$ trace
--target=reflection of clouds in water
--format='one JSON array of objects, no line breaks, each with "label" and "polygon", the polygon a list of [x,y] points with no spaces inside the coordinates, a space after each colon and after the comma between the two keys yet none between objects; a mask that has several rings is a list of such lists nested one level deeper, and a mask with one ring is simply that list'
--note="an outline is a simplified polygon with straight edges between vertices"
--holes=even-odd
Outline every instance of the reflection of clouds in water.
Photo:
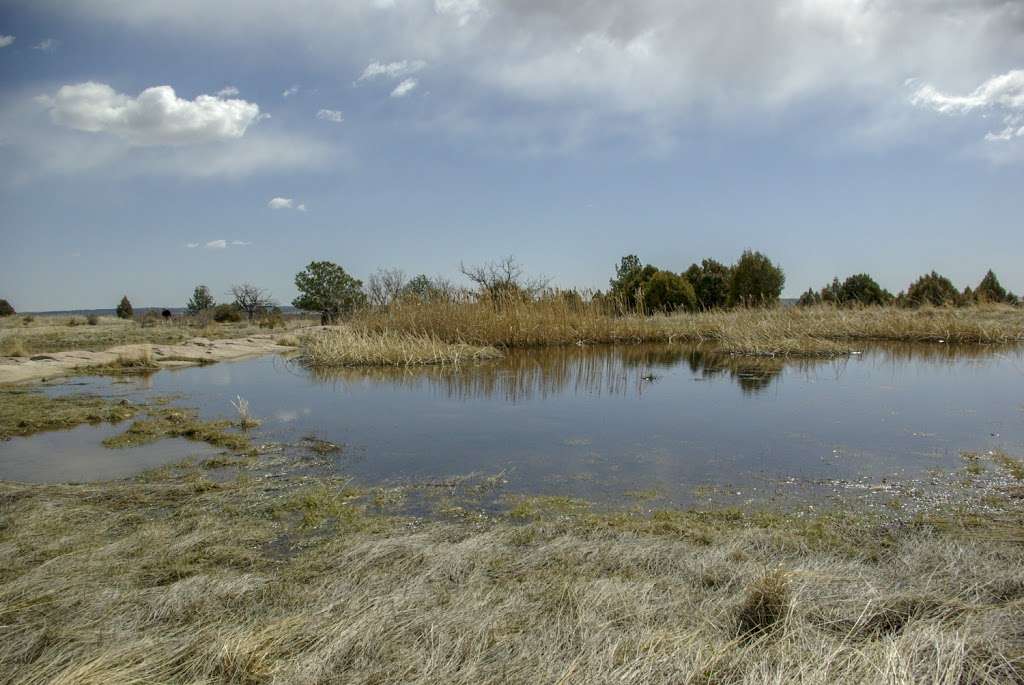
[{"label": "reflection of clouds in water", "polygon": [[311,414],[312,409],[307,407],[295,410],[283,410],[279,411],[274,414],[274,419],[283,423],[288,423],[296,421],[302,416],[307,416]]}]

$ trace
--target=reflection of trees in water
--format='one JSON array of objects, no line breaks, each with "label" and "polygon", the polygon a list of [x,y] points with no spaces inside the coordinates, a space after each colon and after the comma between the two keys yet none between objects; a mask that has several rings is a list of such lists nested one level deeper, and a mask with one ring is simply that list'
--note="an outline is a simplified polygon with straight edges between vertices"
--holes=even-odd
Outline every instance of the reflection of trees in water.
[{"label": "reflection of trees in water", "polygon": [[[501,360],[478,364],[405,368],[393,367],[366,367],[310,370],[313,376],[320,381],[353,384],[381,383],[409,387],[428,387],[458,399],[499,398],[513,402],[537,398],[545,398],[568,393],[595,395],[642,395],[649,381],[657,382],[659,372],[684,364],[695,374],[706,379],[727,378],[736,383],[745,394],[755,394],[766,389],[787,369],[808,373],[828,364],[841,370],[848,360],[749,357],[727,354],[708,346],[662,345],[636,345],[630,346],[557,347],[528,350],[512,350]],[[921,360],[929,363],[991,357],[994,350],[991,346],[956,347],[947,345],[902,345],[874,346],[864,353],[879,362],[900,363]]]}]

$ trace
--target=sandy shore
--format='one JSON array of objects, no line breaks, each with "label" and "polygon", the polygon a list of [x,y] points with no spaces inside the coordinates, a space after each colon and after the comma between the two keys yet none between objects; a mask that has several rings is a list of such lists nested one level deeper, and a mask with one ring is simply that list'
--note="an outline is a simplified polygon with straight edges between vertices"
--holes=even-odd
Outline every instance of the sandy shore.
[{"label": "sandy shore", "polygon": [[133,344],[114,347],[104,351],[68,351],[39,354],[26,358],[0,358],[0,384],[9,384],[60,377],[77,370],[114,364],[122,357],[138,357],[148,353],[154,362],[161,366],[167,367],[223,361],[270,353],[280,353],[294,351],[294,347],[277,344],[280,335],[252,335],[246,338],[213,340],[197,337],[177,345],[143,344]]}]

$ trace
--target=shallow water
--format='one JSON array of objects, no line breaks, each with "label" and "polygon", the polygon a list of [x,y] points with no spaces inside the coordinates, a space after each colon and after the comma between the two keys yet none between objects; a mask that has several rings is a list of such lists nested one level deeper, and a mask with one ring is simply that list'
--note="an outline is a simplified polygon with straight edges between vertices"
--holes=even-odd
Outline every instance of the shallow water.
[{"label": "shallow water", "polygon": [[[276,356],[169,371],[113,387],[110,379],[89,379],[85,386],[57,388],[54,393],[87,390],[145,396],[180,393],[207,418],[229,417],[236,394],[249,400],[253,414],[264,419],[261,438],[294,442],[309,434],[344,446],[337,468],[364,483],[397,483],[503,472],[511,492],[617,498],[630,491],[655,490],[677,504],[692,501],[694,491],[719,490],[744,497],[769,494],[779,481],[820,482],[917,478],[933,470],[961,467],[960,451],[998,448],[1024,454],[1024,355],[1020,352],[934,346],[877,348],[840,360],[791,362],[740,359],[706,350],[676,346],[595,347],[513,352],[501,361],[455,369],[350,369],[318,375]],[[82,427],[74,431],[0,443],[0,477],[26,480],[103,479],[152,467],[166,452],[168,462],[199,451],[197,444],[171,450],[169,441],[150,451],[120,450],[113,466],[94,448],[113,428]]]}]

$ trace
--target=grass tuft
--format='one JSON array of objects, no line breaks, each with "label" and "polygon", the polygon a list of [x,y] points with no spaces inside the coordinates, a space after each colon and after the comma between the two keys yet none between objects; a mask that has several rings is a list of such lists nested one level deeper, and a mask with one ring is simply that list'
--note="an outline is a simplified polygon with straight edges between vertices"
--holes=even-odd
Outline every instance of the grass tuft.
[{"label": "grass tuft", "polygon": [[300,358],[305,365],[316,368],[359,366],[394,366],[453,365],[496,358],[502,356],[499,351],[491,347],[472,345],[459,342],[446,342],[429,335],[389,331],[368,332],[347,327],[333,329],[303,338]]}]

